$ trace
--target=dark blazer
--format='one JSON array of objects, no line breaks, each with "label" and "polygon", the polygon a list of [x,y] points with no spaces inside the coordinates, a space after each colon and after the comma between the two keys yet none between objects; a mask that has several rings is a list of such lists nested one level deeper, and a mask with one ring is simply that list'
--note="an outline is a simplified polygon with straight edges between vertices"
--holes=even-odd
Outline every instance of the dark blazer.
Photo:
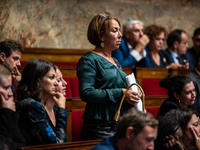
[{"label": "dark blazer", "polygon": [[15,98],[16,97],[15,94],[16,96],[15,89],[13,83],[11,85],[11,89],[13,93],[13,97]]},{"label": "dark blazer", "polygon": [[[167,47],[167,49],[163,51],[164,56],[167,58],[167,62],[170,64],[175,62],[173,58],[169,49]],[[181,61],[187,60],[186,56],[185,55],[181,55]]]},{"label": "dark blazer", "polygon": [[185,55],[186,58],[189,62],[189,68],[195,68],[197,56],[197,54],[193,46],[192,48],[188,49]]},{"label": "dark blazer", "polygon": [[168,59],[166,58],[164,50],[160,50],[158,53],[160,57],[160,66],[157,65],[154,61],[152,57],[151,52],[147,46],[146,45],[145,49],[147,53],[147,56],[150,61],[151,68],[164,68],[171,63],[168,62]]},{"label": "dark blazer", "polygon": [[167,59],[169,63],[174,63],[175,62],[173,58],[169,49],[167,48],[168,49],[164,50],[164,54]]},{"label": "dark blazer", "polygon": [[[181,108],[178,103],[176,99],[168,98],[161,104],[161,105],[159,110],[157,116],[163,116],[168,112],[173,109]],[[199,112],[197,106],[194,104],[187,107],[190,108],[196,111],[197,111],[197,116],[199,116]]]},{"label": "dark blazer", "polygon": [[171,99],[169,98],[167,99],[162,103],[158,112],[157,116],[163,116],[168,112],[173,109],[180,108],[179,104],[178,103],[175,99]]},{"label": "dark blazer", "polygon": [[[124,38],[121,38],[121,44],[119,48],[120,49],[117,49],[112,52],[112,56],[116,58],[122,67],[133,67],[138,62],[130,53],[130,51],[126,43]],[[142,59],[139,61],[143,61],[143,63],[146,63],[145,66],[149,66],[149,62],[150,63],[147,59],[146,61],[147,58],[147,57]]]},{"label": "dark blazer", "polygon": [[93,148],[91,149],[94,150],[119,150],[119,146],[118,148],[116,140],[114,136],[112,136],[104,139],[98,144]]}]

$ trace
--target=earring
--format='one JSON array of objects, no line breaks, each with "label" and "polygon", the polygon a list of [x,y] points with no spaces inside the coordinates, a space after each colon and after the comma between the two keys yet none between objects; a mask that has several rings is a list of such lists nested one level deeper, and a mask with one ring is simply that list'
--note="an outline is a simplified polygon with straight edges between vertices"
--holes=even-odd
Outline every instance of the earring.
[{"label": "earring", "polygon": [[101,44],[101,47],[104,48],[104,42],[102,40]]},{"label": "earring", "polygon": [[180,99],[178,100],[179,106],[181,106],[181,102]]}]

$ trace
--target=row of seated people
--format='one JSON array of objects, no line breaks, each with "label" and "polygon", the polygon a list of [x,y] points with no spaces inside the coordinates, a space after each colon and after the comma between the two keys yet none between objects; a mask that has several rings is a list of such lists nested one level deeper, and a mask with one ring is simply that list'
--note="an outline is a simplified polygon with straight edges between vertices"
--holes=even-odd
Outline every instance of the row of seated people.
[{"label": "row of seated people", "polygon": [[[71,78],[73,83],[73,81],[76,81],[74,83],[76,83],[72,85],[78,84],[78,79],[76,78]],[[71,86],[71,82],[67,82],[70,83],[69,86],[70,84]],[[176,81],[176,80],[175,79],[175,81]],[[179,84],[178,83],[178,85],[179,85]],[[77,89],[78,89],[78,88],[77,87]],[[76,96],[75,95],[75,97],[76,97]],[[169,108],[170,108],[170,107],[169,106]]]},{"label": "row of seated people", "polygon": [[[84,119],[82,136],[84,140],[95,139],[101,139],[115,134],[115,131],[111,130],[111,124],[115,114],[117,111],[121,98],[126,91],[127,85],[125,78],[127,76],[123,71],[120,65],[111,55],[112,50],[119,47],[121,36],[119,24],[118,20],[113,17],[100,14],[94,17],[89,26],[88,38],[91,43],[96,46],[95,50],[84,55],[79,61],[77,65],[77,74],[79,82],[79,93],[82,100],[86,102],[86,107],[83,116]],[[22,72],[22,77],[17,88],[17,98],[19,101],[17,104],[17,111],[19,114],[19,126],[23,135],[25,136],[26,143],[30,144],[30,145],[47,143],[51,142],[58,143],[63,142],[67,140],[65,134],[67,114],[65,107],[66,100],[62,94],[56,91],[56,87],[59,81],[56,79],[55,66],[47,60],[36,58],[37,59],[30,60]],[[123,115],[128,109],[133,107],[137,103],[140,98],[140,93],[129,90],[125,97],[120,114]],[[105,31],[103,35],[98,35],[98,34],[94,26],[98,26],[104,22],[106,23],[102,25],[110,24],[109,25],[112,31],[105,27]],[[195,95],[193,90],[188,93],[191,95]],[[93,21],[99,22],[99,24],[94,24]],[[104,46],[100,46],[103,40]],[[191,103],[195,101],[192,97]],[[182,106],[177,103],[178,108]],[[18,71],[15,67],[13,71]],[[54,105],[58,107],[54,110]],[[181,96],[182,93],[176,93]],[[102,40],[98,40],[100,36]]]},{"label": "row of seated people", "polygon": [[[29,66],[32,62],[34,64],[41,65],[38,61],[40,60],[41,61],[43,60],[37,59],[35,59],[29,62],[30,63]],[[29,70],[27,71],[26,70],[25,68],[25,72],[29,72],[30,72],[30,71],[30,69],[37,73],[37,71],[32,68],[34,67],[27,66],[27,67]],[[27,79],[31,81],[30,78],[31,80],[31,76],[30,77],[29,75]],[[65,81],[63,84],[64,85],[66,85]],[[46,70],[44,69],[43,69],[41,70]],[[61,80],[61,79],[62,78],[58,79]],[[62,89],[65,90],[65,88]],[[73,79],[77,79],[75,78],[74,78]],[[60,74],[60,72],[58,73]],[[58,75],[60,76],[62,75]],[[35,81],[34,79],[33,81]],[[35,61],[36,61],[36,62],[35,63]],[[46,63],[47,63],[47,62],[46,61]],[[33,66],[34,66],[35,65],[33,65]],[[41,66],[40,67],[41,69]],[[41,73],[41,72],[40,71],[40,73]],[[23,75],[23,74],[22,73],[22,75]],[[77,81],[78,80],[76,80],[76,81]]]},{"label": "row of seated people", "polygon": [[[70,85],[71,87],[72,83],[75,83],[73,85],[77,86],[76,87],[75,89],[79,89],[78,86],[78,78],[67,78],[68,80],[68,85]],[[78,93],[79,93],[78,91],[77,94],[76,94],[72,97],[79,97]],[[75,120],[75,117],[71,117],[74,118]],[[155,82],[154,85],[156,85]],[[83,113],[83,112],[84,111],[80,112]],[[81,116],[78,117],[81,118]],[[74,123],[73,127],[75,125]],[[177,80],[176,78],[175,81]],[[165,93],[166,95],[166,90]],[[154,81],[156,81],[155,79]],[[72,122],[74,122],[73,120]],[[71,80],[71,81],[70,82],[70,80]],[[151,83],[150,84],[151,86]],[[175,83],[175,85],[176,85],[176,84]],[[178,83],[178,85],[179,85],[179,84]],[[75,126],[75,128],[76,128],[76,127]],[[76,134],[75,133],[75,135],[76,135]]]},{"label": "row of seated people", "polygon": [[[112,56],[118,60],[122,67],[133,67],[138,66],[142,67],[165,68],[193,68],[195,67],[197,55],[200,50],[200,28],[196,29],[192,38],[193,44],[192,48],[188,49],[189,45],[188,44],[188,36],[185,30],[180,29],[176,29],[170,32],[167,37],[167,32],[165,28],[159,25],[150,25],[144,28],[143,27],[143,23],[140,21],[131,19],[126,21],[123,25],[123,38],[122,36],[120,47],[112,52]],[[167,48],[166,50],[162,50],[166,38],[166,42]]]},{"label": "row of seated people", "polygon": [[120,119],[117,123],[118,125],[115,135],[107,138],[103,140],[101,140],[93,141],[95,140],[87,141],[70,143],[54,144],[24,147],[23,150],[35,149],[39,150],[46,149],[52,150],[56,149],[77,150],[82,148],[86,150],[92,149],[93,150],[98,150],[107,149],[111,150],[120,149],[135,149],[133,150],[142,149],[160,150],[166,149],[170,150],[171,149],[175,150],[194,149],[200,150],[199,138],[197,134],[199,133],[199,119],[197,116],[196,112],[190,109],[178,109],[174,109],[170,111],[164,116],[160,116],[155,119],[152,115],[132,109],[128,110]]}]

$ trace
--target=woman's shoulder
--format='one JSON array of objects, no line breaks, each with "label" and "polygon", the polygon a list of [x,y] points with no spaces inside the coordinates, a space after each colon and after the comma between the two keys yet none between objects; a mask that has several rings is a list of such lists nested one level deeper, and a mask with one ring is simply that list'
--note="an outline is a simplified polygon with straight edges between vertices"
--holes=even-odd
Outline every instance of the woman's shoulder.
[{"label": "woman's shoulder", "polygon": [[84,62],[90,61],[89,62],[95,61],[96,55],[95,57],[96,54],[90,51],[90,52],[85,53],[80,59],[79,58],[78,64],[82,64]]},{"label": "woman's shoulder", "polygon": [[44,108],[41,103],[31,98],[25,98],[25,99],[18,101],[16,105],[18,109],[19,108],[23,108],[21,109],[26,108],[37,108],[44,109]]},{"label": "woman's shoulder", "polygon": [[102,64],[100,65],[106,65],[107,67],[108,63],[109,65],[108,60],[105,59],[105,58],[94,52],[90,51],[91,52],[88,52],[81,57],[78,62],[77,67],[79,67],[83,65],[84,64],[90,64],[88,65],[95,67],[98,63],[98,65]]},{"label": "woman's shoulder", "polygon": [[159,110],[157,116],[163,116],[172,109],[180,108],[179,107],[179,106],[176,102],[171,99],[167,98],[169,99],[164,100],[164,101],[161,105]]},{"label": "woman's shoulder", "polygon": [[164,101],[161,106],[168,106],[166,107],[170,106],[173,106],[178,108],[178,102],[177,104],[176,100],[168,98],[165,100]]},{"label": "woman's shoulder", "polygon": [[90,59],[94,57],[95,57],[96,54],[93,52],[91,51],[86,53],[80,58],[83,59]]}]

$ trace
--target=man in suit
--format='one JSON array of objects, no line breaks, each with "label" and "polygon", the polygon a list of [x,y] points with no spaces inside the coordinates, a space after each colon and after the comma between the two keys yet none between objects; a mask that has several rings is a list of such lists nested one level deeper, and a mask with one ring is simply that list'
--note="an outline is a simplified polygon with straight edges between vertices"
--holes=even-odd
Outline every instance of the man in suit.
[{"label": "man in suit", "polygon": [[195,104],[194,104],[200,114],[200,53],[198,53],[196,57],[196,63],[195,67],[192,72],[191,71],[188,75],[192,80],[194,84],[196,93],[196,97]]},{"label": "man in suit", "polygon": [[[137,20],[127,20],[123,26],[123,36],[121,40],[121,44],[118,50],[113,51],[112,56],[116,58],[118,60],[122,67],[135,67],[136,63],[146,58],[146,52],[144,49],[144,47],[148,44],[149,40],[148,36],[144,35],[143,30],[143,24],[141,21]],[[148,63],[147,61],[147,67],[149,62]]]},{"label": "man in suit", "polygon": [[190,68],[194,68],[195,67],[197,55],[200,51],[200,28],[197,28],[194,32],[192,39],[193,41],[193,47],[191,47],[191,48],[187,50],[186,54],[186,58],[187,58],[189,62],[189,66]]},{"label": "man in suit", "polygon": [[[18,66],[21,66],[20,60],[21,58],[21,53],[23,52],[23,48],[20,44],[15,41],[11,40],[6,40],[1,42],[0,43],[0,64],[4,65],[5,67],[9,69],[11,73],[13,78],[14,78],[16,85],[21,79],[21,75],[18,69]],[[13,84],[12,83],[11,89],[12,87],[13,94],[15,97],[15,92]]]},{"label": "man in suit", "polygon": [[178,29],[177,29],[173,31],[168,35],[167,42],[168,47],[164,52],[165,55],[168,60],[169,63],[173,63],[174,65],[173,69],[174,68],[183,68],[187,69],[189,68],[189,64],[186,59],[185,56],[186,50],[187,52],[188,44],[188,38],[187,34],[184,30]]},{"label": "man in suit", "polygon": [[138,111],[134,108],[132,108],[126,112],[120,119],[118,123],[117,130],[115,136],[109,137],[105,139],[94,147],[92,150],[154,150],[154,140],[155,140],[157,136],[157,132],[158,122],[150,113],[146,113],[139,111]]}]

